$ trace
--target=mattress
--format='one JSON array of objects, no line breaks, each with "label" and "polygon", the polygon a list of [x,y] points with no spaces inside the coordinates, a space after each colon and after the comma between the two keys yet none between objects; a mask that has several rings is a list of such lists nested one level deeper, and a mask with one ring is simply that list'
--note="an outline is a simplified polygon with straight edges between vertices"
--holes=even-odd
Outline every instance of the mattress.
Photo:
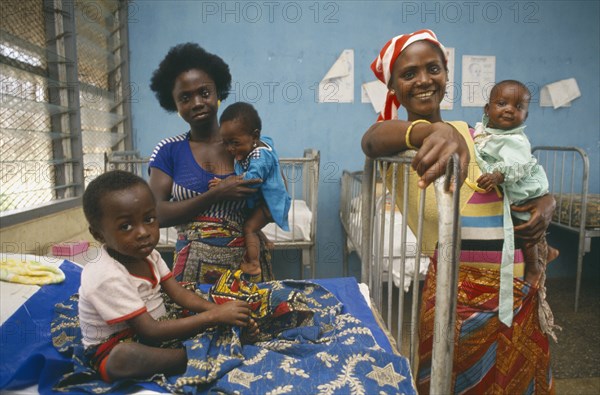
[{"label": "mattress", "polygon": [[284,231],[274,223],[270,223],[265,226],[262,231],[269,240],[273,242],[302,241],[310,241],[310,233],[312,220],[313,216],[305,201],[294,199],[291,203],[291,207],[288,216],[290,231]]},{"label": "mattress", "polygon": [[[579,194],[564,194],[560,195],[554,195],[557,205],[553,217],[553,222],[558,222],[565,225],[569,225],[573,227],[579,227],[581,223],[581,219],[582,207],[581,202],[582,196]],[[587,201],[587,210],[585,228],[600,228],[600,194],[589,194]]]},{"label": "mattress", "polygon": [[[392,273],[394,284],[400,288],[400,274],[402,246],[402,215],[396,207],[393,213],[394,224],[392,231],[393,235],[392,262]],[[405,292],[409,290],[415,270],[416,264],[416,237],[409,227],[407,227],[404,278],[403,287]],[[392,211],[391,202],[387,198],[385,210],[383,245],[383,267],[386,272],[389,266],[390,256],[389,241],[390,243],[390,226],[392,218]],[[359,197],[353,199],[351,203],[350,226],[357,227],[361,226],[360,216],[361,200]],[[420,278],[424,278],[430,261],[429,257],[421,255],[419,266],[419,274]],[[379,240],[379,234],[381,227],[381,215],[376,215],[374,224],[375,234],[375,240]],[[351,252],[354,248],[352,243],[348,241],[348,247]]]},{"label": "mattress", "polygon": [[[402,246],[401,240],[403,231],[402,220],[402,214],[396,209],[394,214],[393,235],[392,262],[392,274],[395,286],[400,287],[401,283],[400,274]],[[407,227],[405,254],[404,279],[403,286],[405,293],[409,290],[414,274],[417,260],[416,258],[417,242],[416,237],[409,227]],[[383,267],[386,272],[389,268],[390,254],[389,244],[390,240],[390,225],[392,217],[389,206],[386,206],[383,243]],[[430,261],[429,257],[421,255],[419,266],[419,274],[422,279],[427,272]],[[381,216],[376,216],[374,226],[376,234],[375,240],[380,240],[379,236],[381,220]]]}]

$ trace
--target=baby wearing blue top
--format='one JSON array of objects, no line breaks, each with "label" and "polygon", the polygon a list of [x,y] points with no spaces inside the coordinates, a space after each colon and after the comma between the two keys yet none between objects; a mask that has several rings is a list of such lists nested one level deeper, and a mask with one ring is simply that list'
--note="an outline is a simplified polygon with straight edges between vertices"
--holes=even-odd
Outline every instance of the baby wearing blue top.
[{"label": "baby wearing blue top", "polygon": [[[257,185],[259,192],[247,200],[248,206],[252,211],[245,221],[243,230],[245,239],[246,251],[240,267],[242,271],[251,275],[257,275],[261,273],[259,260],[260,248],[260,240],[257,233],[270,222],[274,222],[285,231],[289,231],[288,214],[291,204],[291,198],[288,194],[272,139],[261,135],[262,124],[259,115],[252,105],[242,102],[238,102],[226,107],[220,118],[220,133],[225,147],[235,160],[234,168],[237,175],[243,175],[245,179],[262,179],[261,183]],[[215,178],[209,182],[210,188],[222,180]]]}]

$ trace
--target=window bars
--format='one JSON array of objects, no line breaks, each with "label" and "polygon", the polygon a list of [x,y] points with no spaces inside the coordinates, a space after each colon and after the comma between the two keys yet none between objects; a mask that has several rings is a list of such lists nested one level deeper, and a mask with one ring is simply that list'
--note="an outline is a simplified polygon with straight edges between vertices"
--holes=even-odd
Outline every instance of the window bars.
[{"label": "window bars", "polygon": [[37,0],[3,0],[0,4],[0,176],[1,180],[0,201],[0,213],[3,227],[76,205],[88,181],[103,172],[104,154],[113,150],[131,149],[131,136],[127,33],[127,2],[113,0],[87,1]]}]

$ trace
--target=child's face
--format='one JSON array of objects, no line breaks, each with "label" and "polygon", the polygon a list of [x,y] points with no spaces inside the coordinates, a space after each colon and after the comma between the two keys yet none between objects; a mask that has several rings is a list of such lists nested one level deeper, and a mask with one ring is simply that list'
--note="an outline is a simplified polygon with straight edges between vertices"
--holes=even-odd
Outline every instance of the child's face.
[{"label": "child's face", "polygon": [[142,184],[137,184],[130,188],[105,194],[101,203],[103,215],[99,224],[99,229],[91,229],[92,233],[96,239],[104,243],[108,249],[118,253],[122,259],[140,260],[144,259],[150,254],[157,244],[159,239],[159,226],[156,216],[156,206],[151,192],[147,186]]},{"label": "child's face", "polygon": [[231,155],[234,156],[235,160],[240,161],[244,160],[255,147],[257,140],[253,131],[247,130],[246,126],[241,122],[234,119],[234,120],[223,122],[220,127],[220,131],[224,146]]},{"label": "child's face", "polygon": [[489,102],[485,107],[485,112],[489,118],[488,126],[493,128],[505,130],[512,129],[521,125],[526,120],[528,113],[528,108],[530,97],[528,92],[521,86],[513,84],[504,84],[494,91]]}]

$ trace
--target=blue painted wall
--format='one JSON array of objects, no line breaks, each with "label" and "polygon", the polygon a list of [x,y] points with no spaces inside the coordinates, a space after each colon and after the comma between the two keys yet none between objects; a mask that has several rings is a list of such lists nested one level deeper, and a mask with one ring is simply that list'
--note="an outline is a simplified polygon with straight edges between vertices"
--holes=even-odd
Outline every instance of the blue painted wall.
[{"label": "blue painted wall", "polygon": [[[360,148],[360,138],[376,117],[371,105],[360,102],[360,85],[374,79],[369,66],[383,44],[392,36],[424,28],[432,29],[446,46],[455,48],[455,83],[460,84],[462,55],[496,55],[496,80],[512,78],[527,82],[534,92],[527,128],[532,144],[575,145],[586,149],[591,161],[590,191],[599,193],[599,169],[600,51],[600,4],[594,1],[480,1],[474,2],[366,1],[252,1],[248,2],[196,1],[134,1],[130,6],[131,79],[133,88],[133,121],[136,147],[146,156],[160,139],[187,131],[186,124],[176,115],[168,114],[160,108],[148,86],[151,74],[171,46],[192,40],[223,58],[230,66],[233,77],[233,91],[224,105],[240,100],[252,102],[263,118],[264,133],[273,137],[282,157],[301,156],[306,146],[321,150],[321,179],[319,193],[319,241],[317,277],[341,276],[342,270],[342,239],[338,213],[341,170],[358,170],[362,168],[364,157]],[[351,104],[318,103],[315,97],[318,83],[344,49],[355,49],[355,101]],[[539,88],[548,83],[573,77],[577,79],[582,96],[574,101],[571,107],[556,110],[538,107]],[[473,124],[479,120],[483,110],[479,108],[461,108],[458,96],[453,110],[444,112],[445,120],[461,119]],[[276,274],[285,277],[297,275],[296,254],[278,254],[276,258]],[[574,242],[568,244],[559,262],[552,266],[556,274],[572,275]],[[359,266],[354,258],[350,267],[355,274]],[[598,258],[596,241],[592,257]]]}]

